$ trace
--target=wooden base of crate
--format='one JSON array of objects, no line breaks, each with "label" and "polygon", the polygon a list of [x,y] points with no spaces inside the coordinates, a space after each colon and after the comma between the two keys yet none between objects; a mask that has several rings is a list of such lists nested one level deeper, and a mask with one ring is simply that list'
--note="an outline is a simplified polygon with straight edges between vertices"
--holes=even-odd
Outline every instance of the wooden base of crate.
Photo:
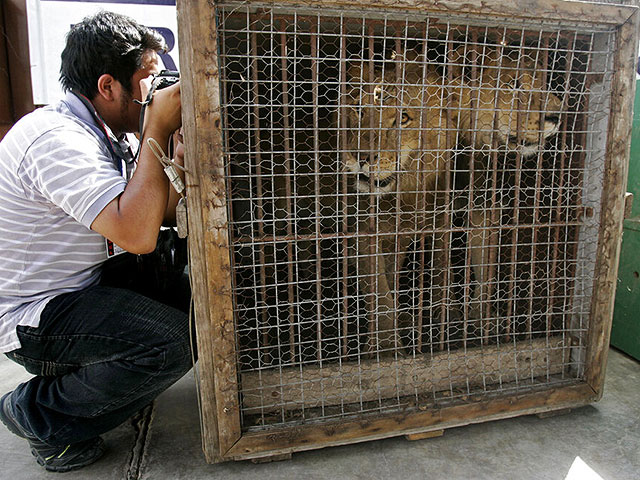
[{"label": "wooden base of crate", "polygon": [[562,373],[569,359],[569,341],[562,336],[524,340],[509,343],[448,351],[443,351],[412,357],[385,357],[365,362],[347,362],[322,365],[294,366],[276,369],[248,372],[241,375],[244,414],[278,412],[336,405],[359,404],[384,398],[408,397],[425,394],[494,383],[502,385],[521,379],[553,376]]},{"label": "wooden base of crate", "polygon": [[251,463],[258,464],[275,462],[291,460],[293,454],[289,453],[285,453],[283,454],[273,455],[255,458],[250,459]]},{"label": "wooden base of crate", "polygon": [[415,441],[427,439],[440,437],[444,435],[444,430],[443,429],[439,430],[434,430],[425,432],[408,434],[404,436],[406,440],[411,441]]},{"label": "wooden base of crate", "polygon": [[380,416],[367,420],[359,419],[335,421],[301,427],[275,429],[263,432],[246,432],[226,453],[222,458],[214,458],[214,462],[233,460],[242,460],[349,444],[412,434],[423,429],[430,428],[443,430],[478,423],[546,412],[554,410],[579,407],[596,401],[601,397],[587,384],[565,386],[524,394],[516,394],[457,405],[444,406],[423,411],[398,413]]},{"label": "wooden base of crate", "polygon": [[552,417],[565,415],[570,413],[573,410],[570,408],[563,408],[565,409],[552,410],[544,412],[541,412],[536,415],[539,419],[551,418]]},{"label": "wooden base of crate", "polygon": [[[380,357],[376,361],[291,367],[241,374],[244,413],[261,412],[259,416],[291,414],[302,407],[308,416],[321,404],[323,409],[374,400],[380,395],[392,398],[405,397],[414,408],[406,411],[386,414],[376,418],[356,420],[327,421],[323,424],[289,428],[282,426],[248,432],[228,451],[224,459],[239,460],[257,458],[266,461],[296,451],[399,436],[403,436],[408,440],[419,440],[443,435],[445,429],[480,422],[530,414],[542,414],[595,400],[594,392],[586,385],[571,385],[571,375],[564,378],[565,385],[546,389],[543,384],[524,387],[527,378],[554,378],[562,383],[570,356],[570,340],[560,337],[526,339],[503,344],[431,353],[413,357]],[[517,387],[525,391],[502,397],[490,394],[456,393],[470,387],[499,383],[502,394]],[[420,379],[421,395],[427,394],[424,405],[414,399],[418,387],[412,379]],[[434,405],[426,399],[435,392],[440,392],[441,399]],[[273,445],[287,445],[282,449],[272,450]],[[369,386],[369,393],[362,390],[363,385]],[[462,379],[460,385],[451,379]],[[500,371],[499,377],[492,373]]]}]

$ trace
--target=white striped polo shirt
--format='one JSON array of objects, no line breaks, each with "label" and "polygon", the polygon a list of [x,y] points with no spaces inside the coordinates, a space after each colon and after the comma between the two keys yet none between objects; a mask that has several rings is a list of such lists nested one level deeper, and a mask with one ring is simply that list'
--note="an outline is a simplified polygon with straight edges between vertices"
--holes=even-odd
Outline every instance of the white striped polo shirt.
[{"label": "white striped polo shirt", "polygon": [[40,314],[49,300],[59,294],[79,290],[97,283],[100,277],[100,267],[107,257],[105,238],[89,228],[93,220],[108,203],[124,191],[126,180],[122,177],[106,144],[106,137],[96,124],[86,107],[71,93],[55,105],[36,110],[17,122],[0,143],[0,352],[7,352],[21,347],[16,332],[17,325],[38,326]]}]

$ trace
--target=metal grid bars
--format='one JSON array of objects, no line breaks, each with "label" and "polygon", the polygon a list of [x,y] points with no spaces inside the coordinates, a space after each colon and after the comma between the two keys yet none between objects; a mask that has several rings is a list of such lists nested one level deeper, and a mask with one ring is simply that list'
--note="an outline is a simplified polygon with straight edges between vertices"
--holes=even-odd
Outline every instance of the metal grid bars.
[{"label": "metal grid bars", "polygon": [[404,408],[421,408],[509,392],[529,391],[582,380],[593,276],[603,178],[607,93],[611,81],[614,32],[484,26],[388,16],[376,11],[360,17],[309,10],[303,14],[231,5],[218,7],[219,58],[237,359],[242,427],[246,430]]}]

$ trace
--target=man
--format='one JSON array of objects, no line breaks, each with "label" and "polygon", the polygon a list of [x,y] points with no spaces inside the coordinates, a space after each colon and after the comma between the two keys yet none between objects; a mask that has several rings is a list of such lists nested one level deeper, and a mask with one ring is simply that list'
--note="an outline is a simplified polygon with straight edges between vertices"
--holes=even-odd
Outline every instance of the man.
[{"label": "man", "polygon": [[156,92],[147,109],[140,153],[133,175],[127,182],[121,173],[131,160],[131,150],[124,140],[124,133],[138,131],[141,94],[140,81],[159,71],[157,52],[164,49],[162,37],[127,17],[103,11],[72,27],[62,54],[61,83],[67,94],[58,104],[34,111],[19,121],[0,143],[0,350],[36,376],[0,399],[0,418],[10,431],[27,440],[38,463],[52,471],[66,471],[90,464],[100,457],[105,450],[100,435],[122,423],[189,371],[192,361],[187,313],[129,290],[105,285],[100,279],[104,261],[120,247],[136,255],[153,251],[164,217],[171,217],[176,206],[164,169],[145,142],[152,137],[167,151],[170,136],[181,126],[179,83]]}]

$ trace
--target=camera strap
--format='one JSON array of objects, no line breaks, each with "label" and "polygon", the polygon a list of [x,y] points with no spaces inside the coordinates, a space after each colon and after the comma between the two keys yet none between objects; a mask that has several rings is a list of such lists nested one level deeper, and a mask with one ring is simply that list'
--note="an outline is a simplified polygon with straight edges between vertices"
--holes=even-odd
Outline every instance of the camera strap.
[{"label": "camera strap", "polygon": [[[127,164],[131,164],[135,159],[128,141],[120,141],[106,124],[95,108],[91,101],[84,95],[72,89],[71,93],[86,107],[99,129],[104,135],[106,139],[105,143],[111,155],[113,160],[121,174],[123,174],[123,161]],[[123,142],[127,145],[122,145]]]},{"label": "camera strap", "polygon": [[[144,101],[140,101],[136,99],[132,100],[141,106],[139,121],[139,127],[138,132],[142,140],[144,125],[144,119],[147,106],[152,102],[153,98],[153,94],[155,93],[157,85],[156,82],[152,82],[151,87]],[[139,153],[139,148],[135,157],[137,161]]]}]

